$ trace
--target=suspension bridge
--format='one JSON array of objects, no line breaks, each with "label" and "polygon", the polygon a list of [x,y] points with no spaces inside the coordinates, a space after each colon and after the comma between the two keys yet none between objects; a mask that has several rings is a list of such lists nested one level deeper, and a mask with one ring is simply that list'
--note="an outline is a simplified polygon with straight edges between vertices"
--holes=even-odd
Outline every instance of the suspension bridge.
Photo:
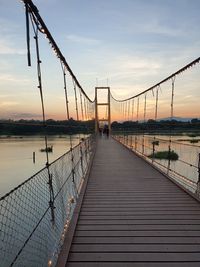
[{"label": "suspension bridge", "polygon": [[[47,266],[67,267],[86,266],[144,266],[197,267],[200,263],[200,205],[199,201],[200,161],[200,147],[194,133],[188,141],[174,135],[190,128],[197,134],[200,128],[198,118],[192,122],[175,122],[174,115],[177,108],[175,98],[185,86],[190,86],[195,77],[199,78],[199,69],[200,57],[148,89],[127,99],[117,99],[112,93],[110,87],[96,87],[94,102],[89,98],[71,69],[35,6],[31,0],[23,0],[25,7],[28,66],[32,65],[30,41],[32,32],[35,45],[37,74],[43,121],[46,163],[43,169],[0,198],[0,266],[38,267]],[[75,114],[77,122],[92,122],[94,127],[89,129],[85,138],[81,137],[78,144],[73,147],[71,126],[62,125],[70,135],[70,150],[53,162],[49,162],[48,141],[48,128],[57,126],[47,124],[45,107],[40,44],[40,37],[46,37],[58,60],[63,78],[63,92],[65,97],[66,121],[70,120],[71,114]],[[97,94],[103,90],[107,93],[106,101],[100,102]],[[163,122],[159,122],[167,106],[170,117]],[[199,79],[192,83],[196,90],[199,89]],[[74,100],[69,99],[69,91],[73,92]],[[106,126],[107,134],[102,133],[102,125]],[[165,159],[156,156],[164,151]],[[115,121],[118,115],[120,122]],[[186,101],[185,109],[189,108]],[[105,108],[102,115],[101,108]],[[172,158],[175,152],[176,158]]]}]

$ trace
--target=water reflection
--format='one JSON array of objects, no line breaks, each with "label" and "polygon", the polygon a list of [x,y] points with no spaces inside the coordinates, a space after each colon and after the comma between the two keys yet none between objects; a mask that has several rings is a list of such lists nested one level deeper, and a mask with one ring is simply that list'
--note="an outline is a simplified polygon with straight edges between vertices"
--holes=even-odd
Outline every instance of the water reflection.
[{"label": "water reflection", "polygon": [[[44,152],[40,152],[40,149],[45,147],[44,144],[44,138],[41,136],[17,136],[9,137],[1,136],[0,141],[0,151],[1,155],[0,168],[0,197],[22,182],[26,179],[31,176],[45,166],[46,160],[46,156]],[[52,136],[48,137],[48,145],[53,147],[53,153],[49,153],[50,162],[51,162],[69,150],[70,145],[69,142],[69,136],[65,135],[60,136]],[[83,135],[72,135],[73,145],[75,145],[79,142],[79,138],[87,137]],[[33,162],[33,152],[35,152],[35,165]]]}]

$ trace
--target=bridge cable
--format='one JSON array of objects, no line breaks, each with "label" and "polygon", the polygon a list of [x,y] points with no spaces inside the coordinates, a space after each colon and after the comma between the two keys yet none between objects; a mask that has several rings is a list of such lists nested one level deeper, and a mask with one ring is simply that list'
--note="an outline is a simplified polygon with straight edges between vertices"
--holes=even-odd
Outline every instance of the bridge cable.
[{"label": "bridge cable", "polygon": [[[75,181],[75,171],[74,160],[73,147],[72,134],[72,130],[70,126],[69,128],[69,133],[70,147],[71,165],[72,180],[75,190],[76,195],[78,194],[78,190]],[[67,88],[66,73],[66,69],[62,62],[63,61],[60,61],[63,74],[64,90],[65,101],[66,113],[66,118],[69,123],[70,117],[69,108],[69,104]]]},{"label": "bridge cable", "polygon": [[77,121],[79,121],[79,117],[78,104],[77,93],[76,88],[76,84],[74,80],[73,81],[73,77],[72,79],[74,90],[75,103],[76,109],[76,115]]},{"label": "bridge cable", "polygon": [[[45,115],[45,110],[43,92],[42,78],[41,71],[41,63],[39,47],[38,34],[38,28],[36,23],[36,27],[35,27],[32,16],[30,16],[33,30],[35,35],[34,37],[35,41],[36,54],[37,62],[37,68],[38,86],[40,94],[40,97],[42,109],[42,114],[44,131],[45,143],[46,161],[46,165],[48,176],[48,181],[50,197],[49,202],[49,207],[43,215],[42,217],[22,246],[13,260],[10,265],[10,266],[14,266],[15,263],[30,239],[38,226],[40,222],[44,217],[49,208],[50,208],[51,212],[51,217],[52,225],[54,226],[55,221],[54,206],[54,193],[52,181],[52,175],[50,172],[49,166],[50,166],[49,162],[48,147],[48,142],[46,132],[46,127],[47,127]],[[26,19],[28,15],[29,17],[28,10],[29,9],[26,9]]]},{"label": "bridge cable", "polygon": [[37,64],[37,68],[38,86],[39,90],[42,109],[42,114],[44,130],[45,147],[46,161],[46,165],[48,174],[49,182],[48,180],[49,190],[50,196],[49,205],[51,212],[51,219],[53,226],[55,222],[55,218],[54,209],[55,209],[54,204],[54,192],[52,180],[52,174],[50,173],[49,164],[49,152],[48,154],[49,149],[48,145],[47,132],[46,133],[47,126],[45,114],[45,109],[43,93],[42,75],[41,70],[41,64],[42,62],[40,58],[39,42],[38,39],[38,25],[36,22],[36,26],[35,28],[33,18],[34,17],[30,16],[31,18],[32,26],[35,36],[34,35],[36,52]]},{"label": "bridge cable", "polygon": [[[155,126],[156,126],[157,121],[158,109],[158,105],[159,93],[160,85],[156,88],[156,92],[155,105],[155,116],[154,114]],[[154,162],[155,158],[155,146],[159,144],[158,143],[159,141],[156,142],[156,139],[155,134],[154,132],[154,136],[152,144],[152,149],[153,147],[152,152],[152,163]]]},{"label": "bridge cable", "polygon": [[[25,9],[26,11],[26,6],[29,13],[32,15],[33,19],[37,24],[38,29],[42,34],[46,34],[45,35],[53,49],[56,55],[63,63],[76,84],[80,89],[84,95],[91,103],[93,102],[95,102],[90,99],[81,86],[79,82],[71,69],[66,61],[65,57],[64,57],[55,41],[52,36],[46,25],[41,17],[37,8],[33,3],[31,0],[22,0],[23,3],[24,1]],[[27,29],[27,37],[28,35],[28,27]]]},{"label": "bridge cable", "polygon": [[130,101],[128,101],[128,122],[130,119]]},{"label": "bridge cable", "polygon": [[142,153],[144,156],[144,150],[145,146],[144,145],[145,138],[144,134],[145,136],[145,131],[146,117],[146,110],[147,106],[146,108],[147,104],[147,93],[145,93],[144,106],[144,110],[143,125],[143,131],[142,146]]},{"label": "bridge cable", "polygon": [[79,88],[80,98],[81,109],[82,121],[84,121],[84,115],[83,106],[82,93],[80,89]]},{"label": "bridge cable", "polygon": [[[135,100],[133,97],[132,101],[132,105],[131,116],[131,120],[133,124],[134,110],[134,100]],[[133,134],[131,134],[131,148],[133,148]]]},{"label": "bridge cable", "polygon": [[169,138],[168,155],[168,162],[167,171],[169,174],[171,162],[171,154],[172,150],[171,152],[172,140],[172,133],[173,123],[174,107],[174,96],[175,84],[175,80],[176,76],[175,76],[171,78],[171,101],[170,108],[171,112],[170,117],[171,115],[170,120],[170,133]]},{"label": "bridge cable", "polygon": [[27,56],[28,66],[31,66],[31,62],[30,47],[30,31],[29,16],[29,8],[27,3],[25,3],[25,9],[26,25],[26,34],[27,50]]},{"label": "bridge cable", "polygon": [[[137,107],[136,118],[137,128],[140,126],[138,125],[139,123],[138,118],[139,120],[139,109],[140,99],[138,96],[137,101]],[[135,151],[137,151],[137,140],[138,142],[137,137],[137,132],[135,135]]]}]

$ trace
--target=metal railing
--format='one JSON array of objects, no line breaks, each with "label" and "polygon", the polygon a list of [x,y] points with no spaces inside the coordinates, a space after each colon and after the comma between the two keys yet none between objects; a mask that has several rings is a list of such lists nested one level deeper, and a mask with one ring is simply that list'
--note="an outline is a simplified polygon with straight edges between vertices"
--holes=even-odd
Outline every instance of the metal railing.
[{"label": "metal railing", "polygon": [[120,116],[120,121],[113,124],[113,131],[116,139],[134,151],[146,160],[164,172],[171,178],[175,180],[185,188],[191,191],[199,197],[200,165],[200,146],[198,145],[200,133],[199,107],[198,103],[199,95],[199,74],[200,58],[198,58],[188,64],[153,86],[134,96],[121,100],[111,97],[111,106],[113,111]]},{"label": "metal railing", "polygon": [[[170,140],[171,146],[171,152],[174,148],[178,152],[179,156],[175,161],[169,158],[165,160],[156,158],[156,153],[160,151],[168,149],[169,141],[162,138],[157,137],[149,135],[130,134],[118,134],[112,135],[115,139],[130,149],[150,163],[158,168],[168,176],[176,181],[188,190],[195,194],[199,198],[200,162],[200,146],[179,142],[175,140]],[[192,155],[190,162],[186,159],[184,159],[184,154],[188,154],[185,148],[186,146],[190,148]],[[181,153],[182,150],[185,153]],[[196,157],[193,155],[196,154]]]},{"label": "metal railing", "polygon": [[74,210],[88,167],[94,148],[94,136],[90,135],[87,139],[83,139],[79,144],[56,160],[48,165],[52,179],[52,186],[54,194],[53,198],[54,220],[52,222],[52,208],[49,202],[50,198],[49,179],[47,167],[44,168],[4,196],[0,198],[0,267],[14,266],[25,267],[55,266],[57,259],[60,250]]}]

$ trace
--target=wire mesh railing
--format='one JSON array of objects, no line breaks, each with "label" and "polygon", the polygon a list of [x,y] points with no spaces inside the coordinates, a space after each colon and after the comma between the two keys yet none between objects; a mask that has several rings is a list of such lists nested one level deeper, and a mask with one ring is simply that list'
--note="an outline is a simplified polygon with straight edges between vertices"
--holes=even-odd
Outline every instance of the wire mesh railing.
[{"label": "wire mesh railing", "polygon": [[112,114],[116,118],[118,113],[119,121],[112,122],[112,131],[115,138],[141,156],[149,162],[164,172],[170,177],[186,188],[194,193],[199,197],[200,167],[200,149],[199,142],[200,130],[199,95],[199,74],[200,58],[198,58],[179,70],[157,84],[142,92],[136,95],[126,99],[118,100],[112,96],[111,101]]},{"label": "wire mesh railing", "polygon": [[[117,134],[113,136],[115,139],[136,153],[141,156],[150,163],[162,170],[165,173],[177,181],[186,188],[199,196],[199,191],[198,187],[199,181],[199,165],[200,157],[199,159],[200,151],[200,147],[192,145],[187,144],[183,144],[172,140],[171,143],[171,151],[176,151],[179,156],[177,160],[167,159],[159,159],[155,154],[164,151],[168,151],[168,145],[169,141],[165,139],[157,137],[156,138],[150,135],[145,135],[145,138],[141,135],[131,134]],[[185,150],[185,145],[188,147]],[[170,160],[170,168],[169,165],[169,161]]]},{"label": "wire mesh railing", "polygon": [[[53,199],[54,219],[52,222],[52,210],[50,204],[49,176],[47,166],[14,189],[0,199],[0,267],[16,266],[23,267],[31,266],[35,267],[48,266],[55,266],[57,259],[60,250],[79,195],[80,191],[94,148],[94,136],[91,136],[81,142],[70,151],[66,153],[49,165],[49,169],[52,177],[52,186],[54,194]],[[71,155],[73,155],[73,166]]]}]

